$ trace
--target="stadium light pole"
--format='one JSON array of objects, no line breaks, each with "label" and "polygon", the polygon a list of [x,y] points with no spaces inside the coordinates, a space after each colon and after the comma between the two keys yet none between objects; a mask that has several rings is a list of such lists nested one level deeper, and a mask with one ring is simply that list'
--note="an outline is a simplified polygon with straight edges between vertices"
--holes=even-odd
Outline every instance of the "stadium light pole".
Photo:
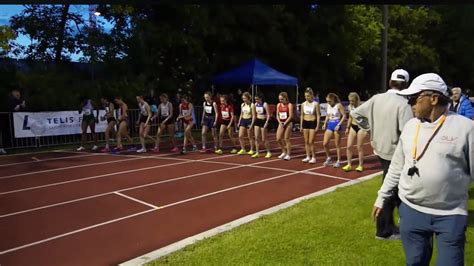
[{"label": "stadium light pole", "polygon": [[382,8],[383,29],[382,34],[382,65],[381,88],[384,92],[387,86],[387,62],[388,40],[388,29],[389,25],[388,20],[389,13],[388,9],[388,5],[383,5]]}]

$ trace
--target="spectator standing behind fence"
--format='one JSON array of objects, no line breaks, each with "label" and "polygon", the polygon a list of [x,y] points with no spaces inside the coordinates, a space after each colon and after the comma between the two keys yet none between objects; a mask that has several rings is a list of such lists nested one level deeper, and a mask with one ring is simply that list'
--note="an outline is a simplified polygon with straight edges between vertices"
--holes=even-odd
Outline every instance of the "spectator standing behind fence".
[{"label": "spectator standing behind fence", "polygon": [[[408,87],[409,77],[408,72],[402,69],[397,69],[392,73],[389,85],[390,89],[387,92],[375,95],[350,113],[354,121],[362,128],[371,131],[371,143],[374,151],[378,156],[382,166],[384,179],[387,174],[389,166],[396,148],[403,128],[407,121],[414,117],[411,107],[407,104],[407,100],[396,93]],[[387,198],[384,202],[383,210],[377,218],[377,222],[376,239],[395,240],[400,239],[399,230],[394,222],[393,213],[394,209],[400,205],[400,200],[398,197],[397,187],[394,187],[394,191],[391,192],[391,197]]]},{"label": "spectator standing behind fence", "polygon": [[19,90],[14,89],[14,90],[11,91],[11,95],[9,101],[9,111],[14,112],[19,112],[26,111],[26,102],[25,100],[21,98],[21,94]]},{"label": "spectator standing behind fence", "polygon": [[399,196],[402,202],[399,209],[400,217],[400,227],[402,242],[405,253],[407,265],[430,265],[433,248],[433,238],[436,234],[437,256],[436,265],[464,265],[464,247],[466,240],[465,233],[468,221],[468,214],[467,205],[469,185],[474,179],[474,122],[464,117],[447,112],[448,108],[449,98],[446,85],[441,77],[433,73],[427,73],[415,78],[408,89],[399,92],[399,94],[409,97],[409,104],[415,106],[415,118],[408,121],[403,130],[388,172],[373,208],[372,215],[377,217],[386,200],[391,197],[391,192],[394,188],[399,187]]},{"label": "spectator standing behind fence", "polygon": [[473,119],[473,110],[472,106],[468,97],[462,94],[462,91],[460,87],[455,87],[451,89],[452,95],[452,101],[453,101],[449,109],[451,111],[457,113],[470,119]]}]

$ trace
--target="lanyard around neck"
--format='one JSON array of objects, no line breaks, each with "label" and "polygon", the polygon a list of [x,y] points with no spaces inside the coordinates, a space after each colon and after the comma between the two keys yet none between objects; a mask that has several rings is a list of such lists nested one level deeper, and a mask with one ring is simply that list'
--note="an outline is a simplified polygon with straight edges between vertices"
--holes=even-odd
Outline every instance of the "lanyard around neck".
[{"label": "lanyard around neck", "polygon": [[447,116],[443,115],[442,115],[438,123],[437,124],[435,129],[433,133],[428,141],[424,147],[420,155],[417,158],[417,147],[418,139],[421,123],[420,121],[417,125],[417,126],[412,149],[412,157],[414,161],[415,162],[421,159],[421,158],[424,154],[427,148],[433,139],[439,131],[439,130],[445,121]]}]

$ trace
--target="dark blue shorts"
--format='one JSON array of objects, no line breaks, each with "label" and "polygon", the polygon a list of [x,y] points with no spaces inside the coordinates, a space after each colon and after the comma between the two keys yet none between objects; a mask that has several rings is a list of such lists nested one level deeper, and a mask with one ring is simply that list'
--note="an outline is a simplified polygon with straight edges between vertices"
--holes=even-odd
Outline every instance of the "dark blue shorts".
[{"label": "dark blue shorts", "polygon": [[209,128],[215,128],[214,125],[215,117],[204,117],[203,125],[201,126],[205,126]]},{"label": "dark blue shorts", "polygon": [[241,119],[239,127],[241,127],[250,128],[251,122],[252,124],[252,119]]}]

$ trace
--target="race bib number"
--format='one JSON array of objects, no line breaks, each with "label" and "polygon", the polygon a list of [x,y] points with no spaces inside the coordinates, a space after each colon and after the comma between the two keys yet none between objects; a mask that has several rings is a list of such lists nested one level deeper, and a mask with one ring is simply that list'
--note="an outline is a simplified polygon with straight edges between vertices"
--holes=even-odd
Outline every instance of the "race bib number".
[{"label": "race bib number", "polygon": [[287,112],[279,112],[279,118],[283,120],[287,119],[288,117],[288,116]]},{"label": "race bib number", "polygon": [[91,115],[92,114],[92,110],[90,109],[85,109],[84,112],[85,115]]},{"label": "race bib number", "polygon": [[167,107],[163,108],[162,106],[161,111],[161,116],[167,116],[165,117],[169,116],[169,108]]},{"label": "race bib number", "polygon": [[213,113],[212,112],[212,108],[214,107],[210,106],[205,106],[204,108],[206,113],[209,114]]},{"label": "race bib number", "polygon": [[223,119],[227,119],[230,118],[230,115],[228,111],[222,111],[222,117]]},{"label": "race bib number", "polygon": [[258,107],[257,105],[256,110],[256,112],[259,114],[263,114],[264,112],[264,107]]},{"label": "race bib number", "polygon": [[313,115],[314,113],[314,108],[315,107],[311,106],[304,105],[304,114],[309,115]]},{"label": "race bib number", "polygon": [[245,114],[249,114],[250,112],[250,107],[249,106],[245,106],[242,110],[243,113]]}]

